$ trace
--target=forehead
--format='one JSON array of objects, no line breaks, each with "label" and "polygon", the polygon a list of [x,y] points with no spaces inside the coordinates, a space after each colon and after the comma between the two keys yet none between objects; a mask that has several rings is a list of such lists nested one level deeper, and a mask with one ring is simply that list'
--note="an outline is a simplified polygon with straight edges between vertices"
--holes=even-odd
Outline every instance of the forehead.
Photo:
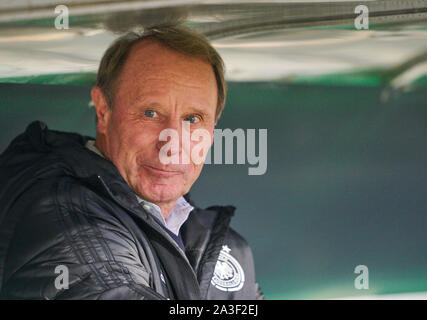
[{"label": "forehead", "polygon": [[126,82],[127,87],[131,85],[145,84],[167,80],[170,82],[175,82],[192,86],[209,87],[216,86],[216,81],[212,66],[207,61],[181,53],[168,47],[157,40],[153,39],[147,39],[134,45],[131,49],[119,78],[120,83]]}]

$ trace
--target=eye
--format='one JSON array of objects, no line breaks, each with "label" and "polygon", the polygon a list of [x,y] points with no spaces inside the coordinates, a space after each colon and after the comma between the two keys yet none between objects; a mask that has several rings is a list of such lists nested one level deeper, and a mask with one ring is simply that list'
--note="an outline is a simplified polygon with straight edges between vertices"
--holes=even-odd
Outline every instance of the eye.
[{"label": "eye", "polygon": [[144,113],[144,115],[148,117],[153,118],[156,116],[156,112],[152,110],[146,110]]},{"label": "eye", "polygon": [[191,123],[196,123],[200,121],[200,118],[198,116],[194,115],[190,115],[186,117],[185,120],[185,121],[189,121]]}]

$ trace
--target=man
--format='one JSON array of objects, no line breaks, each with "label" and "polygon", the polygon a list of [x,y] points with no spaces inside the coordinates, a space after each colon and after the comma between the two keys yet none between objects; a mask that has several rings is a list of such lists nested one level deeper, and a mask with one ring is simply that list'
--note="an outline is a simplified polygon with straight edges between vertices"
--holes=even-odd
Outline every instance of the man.
[{"label": "man", "polygon": [[203,210],[189,200],[188,193],[201,171],[203,164],[192,160],[166,163],[165,159],[174,155],[187,159],[198,142],[192,140],[188,148],[164,148],[173,139],[160,139],[165,130],[176,132],[180,139],[198,129],[209,132],[212,144],[213,129],[225,104],[225,87],[223,63],[219,55],[203,37],[182,26],[152,28],[141,34],[131,33],[118,39],[106,52],[100,64],[96,85],[91,92],[97,115],[97,140],[76,134],[49,130],[42,122],[32,122],[24,133],[17,137],[0,157],[0,286],[2,299],[255,299],[263,297],[255,280],[252,253],[245,240],[228,226],[235,208],[216,206]]}]

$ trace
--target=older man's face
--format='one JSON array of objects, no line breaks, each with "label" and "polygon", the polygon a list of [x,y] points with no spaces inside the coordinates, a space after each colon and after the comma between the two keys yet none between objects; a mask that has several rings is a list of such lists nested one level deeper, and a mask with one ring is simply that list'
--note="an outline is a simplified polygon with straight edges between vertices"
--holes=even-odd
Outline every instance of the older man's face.
[{"label": "older man's face", "polygon": [[[105,118],[104,124],[98,122],[98,132],[105,136],[104,154],[115,164],[121,174],[134,191],[146,200],[162,205],[172,203],[182,195],[187,193],[200,174],[203,164],[195,164],[191,158],[188,164],[163,164],[159,157],[160,150],[167,142],[158,140],[163,129],[175,129],[181,141],[183,121],[190,126],[190,132],[200,128],[208,131],[212,138],[215,121],[215,114],[217,102],[217,87],[214,73],[211,65],[203,61],[171,50],[155,41],[150,40],[136,44],[132,49],[117,83],[113,110]],[[184,151],[180,148],[180,160]],[[193,141],[191,147],[198,143]]]}]

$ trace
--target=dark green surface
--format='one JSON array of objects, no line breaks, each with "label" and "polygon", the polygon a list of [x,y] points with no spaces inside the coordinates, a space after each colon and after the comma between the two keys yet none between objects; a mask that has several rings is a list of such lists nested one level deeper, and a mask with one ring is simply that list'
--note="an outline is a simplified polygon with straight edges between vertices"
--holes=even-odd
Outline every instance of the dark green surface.
[{"label": "dark green surface", "polygon": [[58,85],[62,84],[79,85],[92,85],[96,83],[96,73],[86,72],[88,73],[76,73],[56,74],[36,75],[30,76],[10,77],[4,78],[0,78],[0,83],[5,83],[34,84],[49,84]]},{"label": "dark green surface", "polygon": [[[267,298],[280,299],[331,298],[335,297],[405,292],[427,291],[426,191],[426,87],[419,87],[409,92],[397,92],[390,95],[386,102],[380,100],[384,87],[321,86],[274,84],[244,84],[230,83],[228,102],[217,128],[268,128],[268,170],[264,176],[248,176],[248,165],[207,165],[193,189],[193,198],[202,206],[217,204],[233,204],[238,208],[232,225],[245,236],[253,248],[258,278]],[[50,128],[95,135],[94,115],[88,104],[90,98],[88,86],[0,84],[0,114],[2,133],[0,141],[0,150],[31,121],[37,119],[45,121]],[[370,290],[361,291],[354,288],[354,268],[361,264],[368,266],[370,274]]]},{"label": "dark green surface", "polygon": [[[289,84],[326,85],[349,86],[373,86],[388,85],[395,75],[392,70],[367,70],[363,71],[358,71],[343,73],[328,74],[317,76],[301,76],[284,78],[278,81],[284,84]],[[96,81],[96,73],[87,72],[87,73],[52,74],[14,77],[0,78],[0,83],[41,84],[57,84],[86,85],[93,85]],[[413,81],[412,86],[427,86],[427,76],[423,76]]]}]

